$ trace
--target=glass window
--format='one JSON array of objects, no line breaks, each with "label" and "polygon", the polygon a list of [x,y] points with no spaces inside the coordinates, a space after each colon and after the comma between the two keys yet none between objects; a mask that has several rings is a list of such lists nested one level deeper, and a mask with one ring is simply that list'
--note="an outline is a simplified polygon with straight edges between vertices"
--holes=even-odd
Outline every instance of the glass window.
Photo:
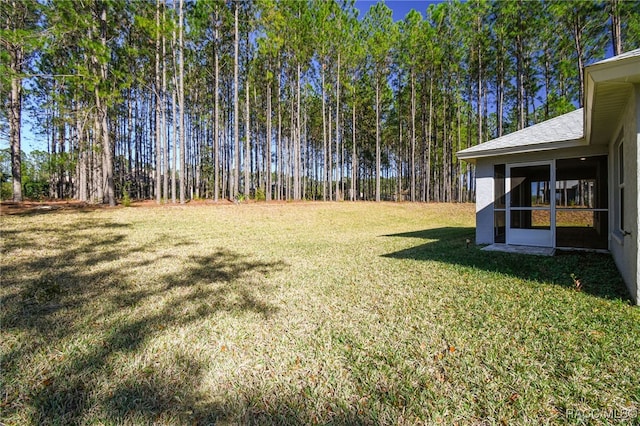
[{"label": "glass window", "polygon": [[503,209],[502,211],[494,211],[494,243],[506,243],[506,213]]},{"label": "glass window", "polygon": [[579,248],[606,249],[608,242],[608,211],[607,156],[595,156],[556,160],[555,204],[556,208],[555,220],[556,232],[556,247]]},{"label": "glass window", "polygon": [[616,149],[615,154],[614,165],[617,169],[616,177],[617,175],[617,180],[616,184],[617,188],[616,194],[617,196],[614,201],[617,212],[615,212],[615,228],[624,234],[624,191],[625,187],[624,176],[624,142],[622,138],[624,132],[624,128],[621,132]]},{"label": "glass window", "polygon": [[494,165],[494,193],[495,197],[494,202],[494,208],[501,209],[505,209],[506,205],[505,196],[505,164]]},{"label": "glass window", "polygon": [[550,229],[550,210],[511,210],[510,217],[511,222],[510,227],[514,229],[535,229],[546,230]]},{"label": "glass window", "polygon": [[494,165],[494,243],[506,243],[506,198],[505,194],[506,176],[506,168],[505,164]]},{"label": "glass window", "polygon": [[607,209],[607,187],[606,183],[607,167],[607,156],[597,156],[595,157],[588,157],[556,160],[555,204],[557,208],[586,208]]},{"label": "glass window", "polygon": [[511,168],[510,203],[511,207],[546,207],[550,206],[550,165],[535,166],[515,167]]}]

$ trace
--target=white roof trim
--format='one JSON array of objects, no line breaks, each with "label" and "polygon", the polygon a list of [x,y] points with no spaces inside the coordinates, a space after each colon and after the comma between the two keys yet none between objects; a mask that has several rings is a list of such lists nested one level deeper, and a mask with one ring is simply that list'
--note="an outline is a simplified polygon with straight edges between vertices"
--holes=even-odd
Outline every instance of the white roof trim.
[{"label": "white roof trim", "polygon": [[587,146],[585,139],[575,139],[577,140],[563,141],[557,141],[546,143],[532,145],[528,145],[514,148],[509,148],[495,149],[472,153],[470,154],[463,153],[462,151],[458,152],[458,159],[467,160],[473,160],[477,158],[482,158],[507,155],[545,151],[584,146]]},{"label": "white roof trim", "polygon": [[588,65],[588,67],[592,66],[597,65],[616,62],[629,58],[640,56],[640,48],[626,52],[622,53],[619,55],[615,56],[596,62],[592,64]]}]

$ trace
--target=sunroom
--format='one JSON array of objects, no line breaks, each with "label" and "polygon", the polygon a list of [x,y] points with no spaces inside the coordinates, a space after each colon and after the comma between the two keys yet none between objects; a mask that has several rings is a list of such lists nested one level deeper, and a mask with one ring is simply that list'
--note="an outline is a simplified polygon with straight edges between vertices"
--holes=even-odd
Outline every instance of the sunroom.
[{"label": "sunroom", "polygon": [[460,152],[458,157],[476,163],[477,222],[477,243],[538,247],[596,250],[606,250],[608,242],[608,187],[607,176],[608,158],[606,146],[592,147],[585,144],[583,136],[583,109],[570,113]]},{"label": "sunroom", "polygon": [[518,131],[458,152],[458,158],[476,164],[476,244],[487,244],[489,249],[541,254],[552,254],[559,249],[610,251],[635,303],[640,303],[640,168],[640,48],[585,67],[585,107]]}]

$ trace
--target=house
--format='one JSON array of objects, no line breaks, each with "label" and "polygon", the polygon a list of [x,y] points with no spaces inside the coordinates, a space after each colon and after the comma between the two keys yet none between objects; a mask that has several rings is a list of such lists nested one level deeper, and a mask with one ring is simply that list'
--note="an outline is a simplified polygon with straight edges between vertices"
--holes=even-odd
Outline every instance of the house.
[{"label": "house", "polygon": [[604,250],[610,252],[636,304],[640,304],[640,199],[639,195],[640,131],[640,48],[585,67],[585,96],[583,108],[458,152],[458,158],[476,164],[476,244],[488,244],[490,249],[535,247],[539,250],[575,249]]}]

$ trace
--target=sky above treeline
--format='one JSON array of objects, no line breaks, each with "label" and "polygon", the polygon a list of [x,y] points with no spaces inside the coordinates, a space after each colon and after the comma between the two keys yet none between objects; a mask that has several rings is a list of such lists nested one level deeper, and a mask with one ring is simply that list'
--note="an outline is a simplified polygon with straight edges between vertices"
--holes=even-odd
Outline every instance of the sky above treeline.
[{"label": "sky above treeline", "polygon": [[[425,12],[429,6],[428,5],[441,3],[444,1],[430,0],[387,0],[383,2],[393,11],[393,20],[398,21],[403,20],[409,11],[413,9],[421,13],[424,18]],[[360,11],[359,17],[362,18],[367,12],[371,6],[375,5],[379,1],[367,0],[356,0],[355,3],[356,8]]]}]

